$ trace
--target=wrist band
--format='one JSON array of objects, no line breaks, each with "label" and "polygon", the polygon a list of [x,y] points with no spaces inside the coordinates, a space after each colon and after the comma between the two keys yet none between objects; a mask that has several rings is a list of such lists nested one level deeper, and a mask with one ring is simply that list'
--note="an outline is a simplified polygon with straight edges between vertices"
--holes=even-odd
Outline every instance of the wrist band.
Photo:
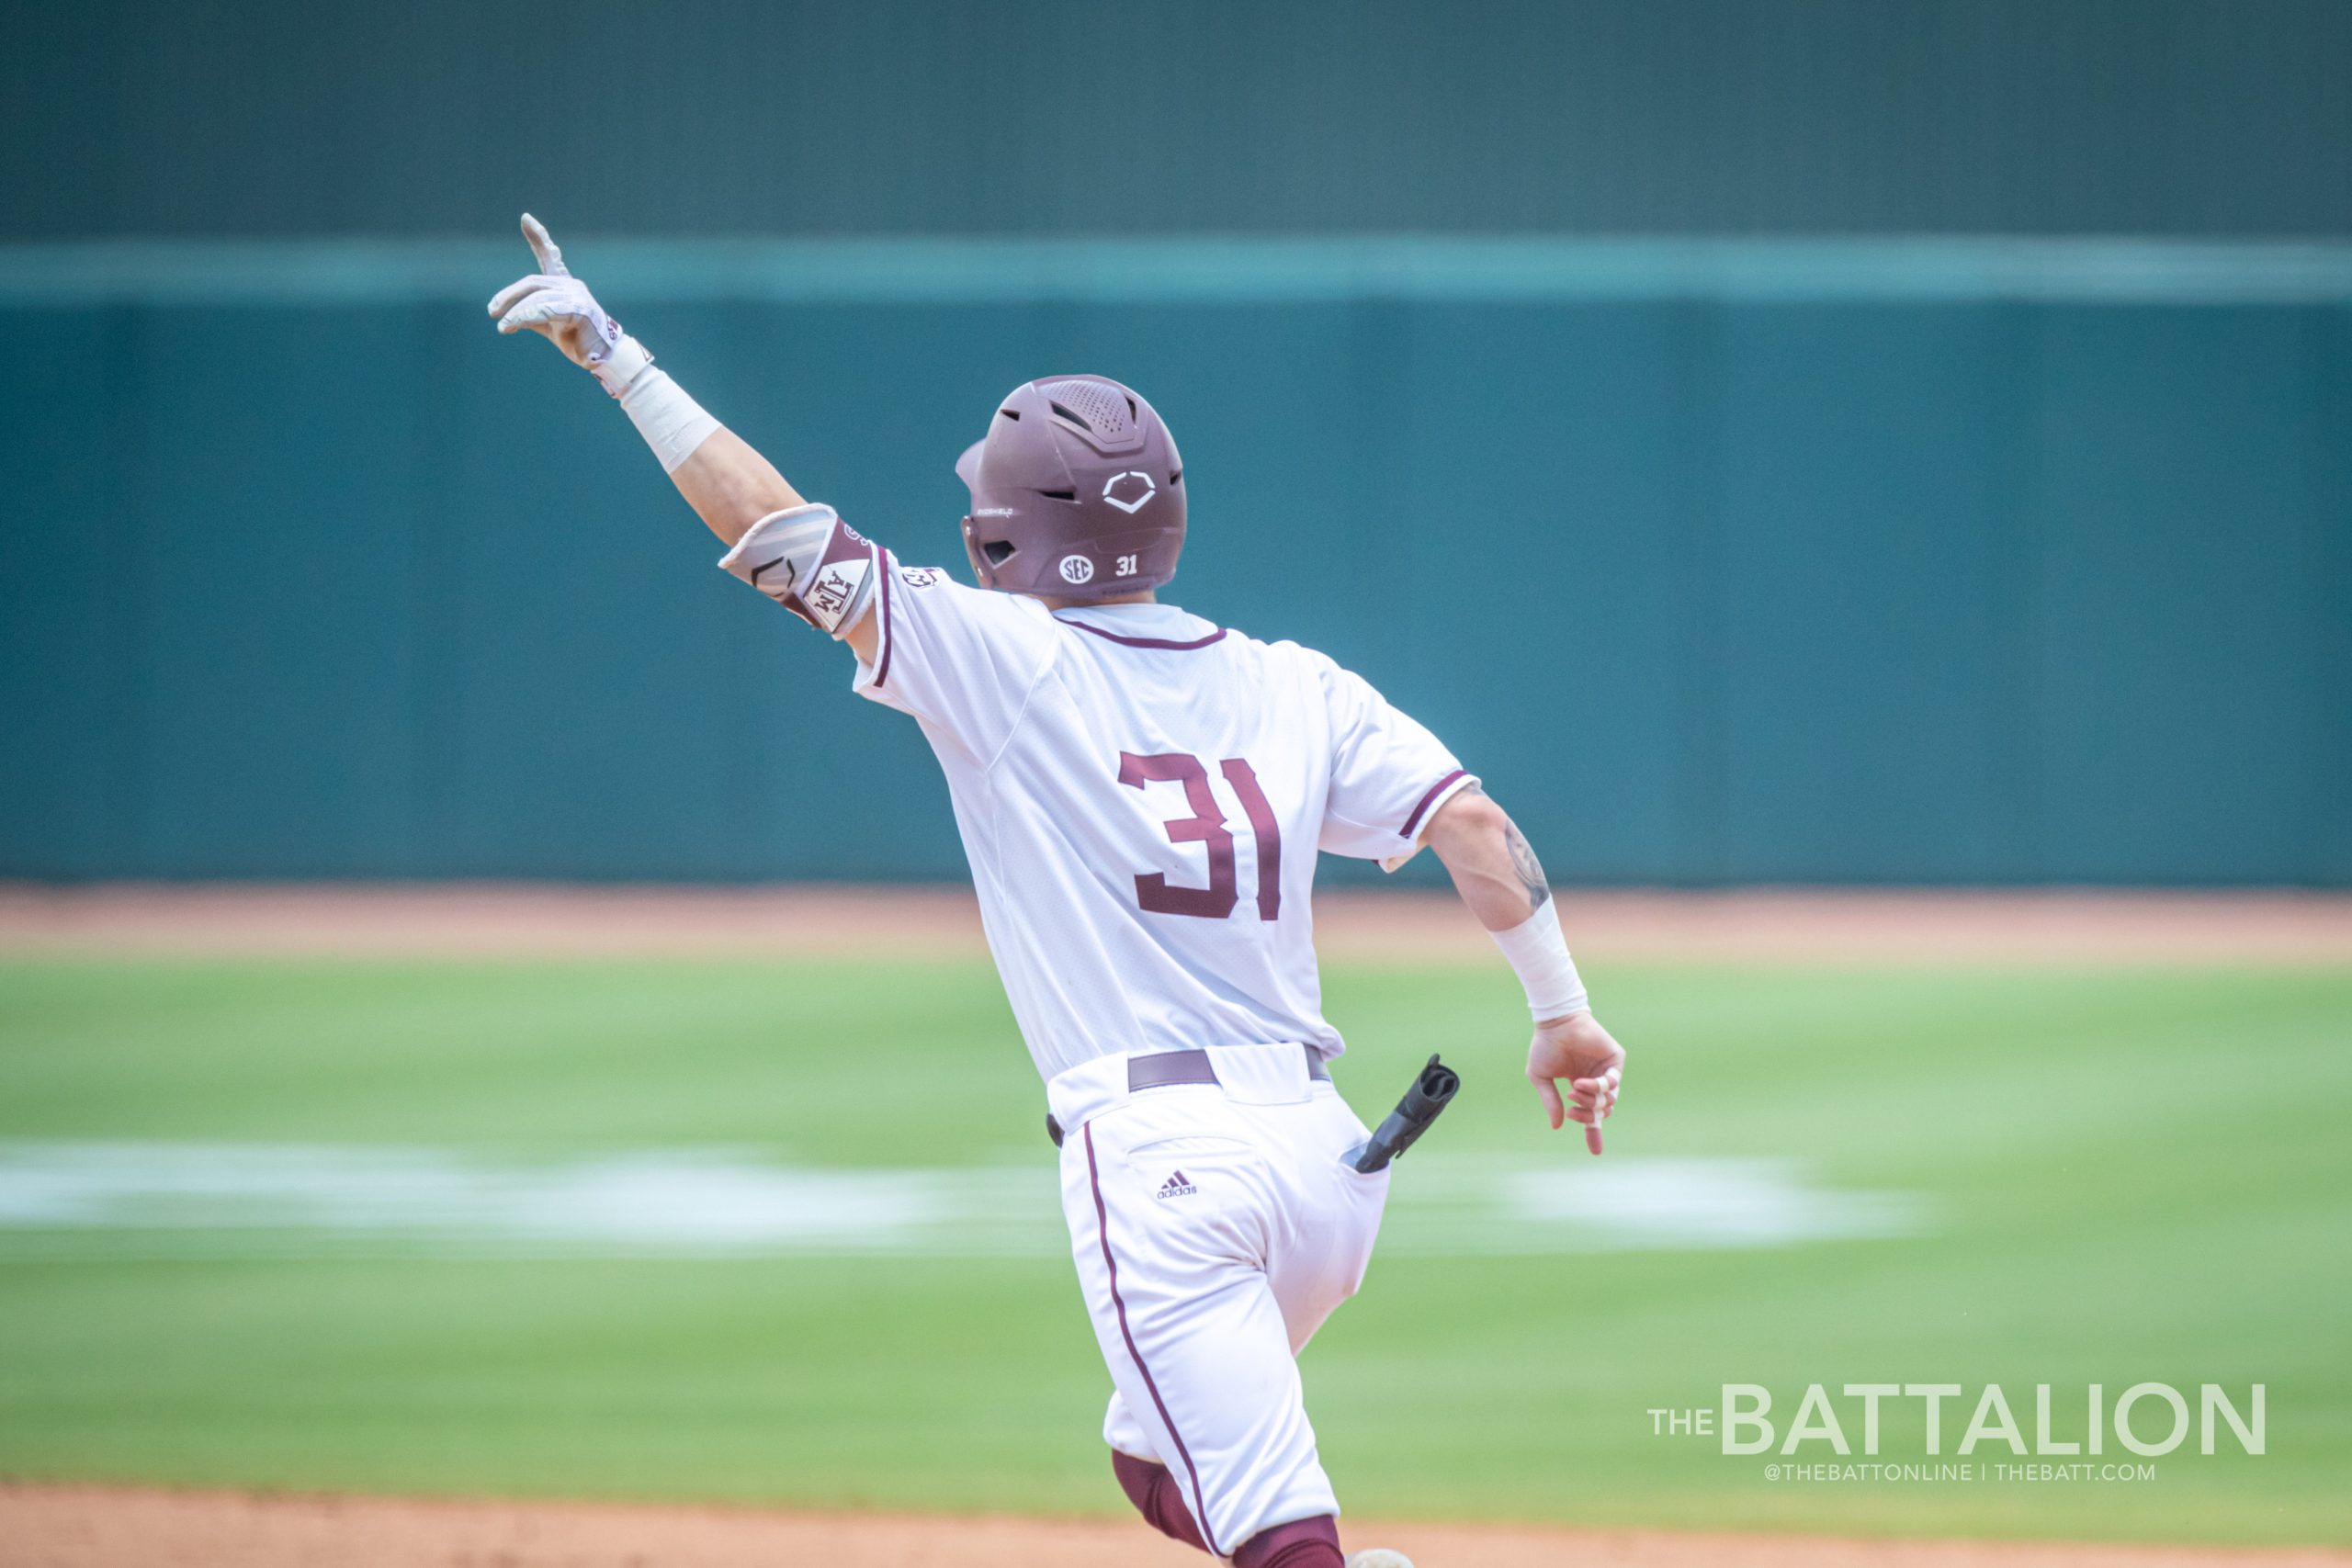
[{"label": "wrist band", "polygon": [[[638,369],[616,395],[623,409],[661,461],[665,472],[673,472],[720,424],[663,372],[652,367],[650,355],[644,355]],[[633,338],[625,338],[611,358],[619,361],[623,350],[634,348],[644,355]]]},{"label": "wrist band", "polygon": [[589,359],[587,367],[612,397],[619,399],[629,384],[652,360],[652,355],[634,337],[619,333],[618,322],[607,322],[616,335],[601,353]]},{"label": "wrist band", "polygon": [[1522,982],[1532,1017],[1540,1021],[1589,1010],[1589,1000],[1560,928],[1555,900],[1548,899],[1528,919],[1506,931],[1489,932]]}]

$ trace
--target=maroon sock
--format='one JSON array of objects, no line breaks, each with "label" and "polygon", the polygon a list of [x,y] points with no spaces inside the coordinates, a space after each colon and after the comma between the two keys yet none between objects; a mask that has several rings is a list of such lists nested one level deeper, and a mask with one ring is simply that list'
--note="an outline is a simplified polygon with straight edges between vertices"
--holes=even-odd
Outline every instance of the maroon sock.
[{"label": "maroon sock", "polygon": [[1154,1529],[1180,1542],[1205,1551],[1204,1543],[1170,1472],[1164,1466],[1113,1450],[1114,1472],[1130,1502]]},{"label": "maroon sock", "polygon": [[1233,1554],[1234,1568],[1344,1568],[1334,1519],[1329,1515],[1311,1518],[1278,1525],[1251,1538]]}]

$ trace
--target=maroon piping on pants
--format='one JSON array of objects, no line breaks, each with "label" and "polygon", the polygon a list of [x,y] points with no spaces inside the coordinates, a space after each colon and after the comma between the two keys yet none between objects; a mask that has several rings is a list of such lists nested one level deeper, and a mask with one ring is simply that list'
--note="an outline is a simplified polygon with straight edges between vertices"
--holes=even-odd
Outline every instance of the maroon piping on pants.
[{"label": "maroon piping on pants", "polygon": [[1128,1353],[1142,1376],[1162,1422],[1172,1440],[1190,1477],[1198,1508],[1198,1520],[1207,1551],[1214,1556],[1223,1556],[1208,1526],[1205,1497],[1193,1462],[1129,1328],[1125,1309],[1117,1286],[1116,1269],[1108,1238],[1106,1206],[1100,1189],[1099,1173],[1090,1122],[1082,1131],[1089,1165],[1090,1185],[1098,1216],[1098,1234],[1118,1324]]},{"label": "maroon piping on pants", "polygon": [[1450,785],[1465,775],[1467,770],[1457,768],[1441,778],[1421,798],[1399,831],[1399,837],[1410,839],[1425,813],[1435,799]]}]

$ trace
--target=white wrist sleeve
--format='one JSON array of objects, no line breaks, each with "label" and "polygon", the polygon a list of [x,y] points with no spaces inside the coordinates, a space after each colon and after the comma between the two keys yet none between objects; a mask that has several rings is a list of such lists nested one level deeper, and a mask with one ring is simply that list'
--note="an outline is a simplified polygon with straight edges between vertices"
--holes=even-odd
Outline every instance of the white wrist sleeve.
[{"label": "white wrist sleeve", "polygon": [[1589,1000],[1560,928],[1555,900],[1548,898],[1528,919],[1507,931],[1489,932],[1522,982],[1532,1017],[1540,1021],[1590,1010]]},{"label": "white wrist sleeve", "polygon": [[661,461],[665,472],[673,472],[719,426],[718,422],[658,367],[633,337],[624,337],[605,362],[596,367],[597,373]]}]

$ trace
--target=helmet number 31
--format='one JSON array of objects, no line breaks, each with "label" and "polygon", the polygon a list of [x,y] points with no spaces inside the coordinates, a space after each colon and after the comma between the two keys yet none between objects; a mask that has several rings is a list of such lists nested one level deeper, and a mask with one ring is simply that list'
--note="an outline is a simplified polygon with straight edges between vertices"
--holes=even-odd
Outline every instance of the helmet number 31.
[{"label": "helmet number 31", "polygon": [[[1170,843],[1200,842],[1206,848],[1209,879],[1204,888],[1170,884],[1165,873],[1137,874],[1134,878],[1139,908],[1149,912],[1217,919],[1231,916],[1238,901],[1236,840],[1202,760],[1185,752],[1140,755],[1122,751],[1118,783],[1140,790],[1153,783],[1181,783],[1193,815],[1167,820],[1162,826]],[[1256,849],[1258,914],[1264,921],[1279,919],[1281,893],[1281,842],[1279,824],[1249,761],[1234,757],[1217,764],[1222,776],[1242,806]]]}]

